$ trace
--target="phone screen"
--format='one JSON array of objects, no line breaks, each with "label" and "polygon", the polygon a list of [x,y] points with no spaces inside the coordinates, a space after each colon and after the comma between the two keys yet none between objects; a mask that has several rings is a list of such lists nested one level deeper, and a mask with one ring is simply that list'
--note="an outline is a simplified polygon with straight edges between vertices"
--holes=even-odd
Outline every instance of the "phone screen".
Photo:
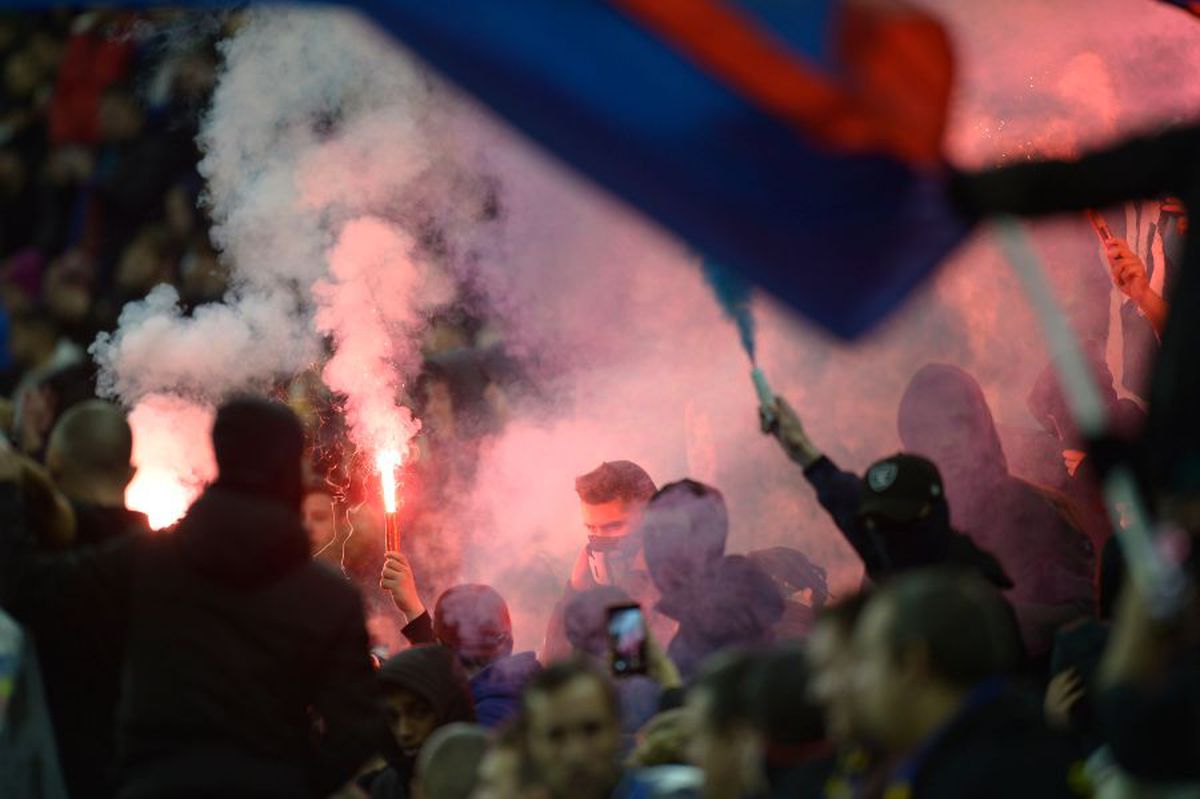
[{"label": "phone screen", "polygon": [[612,670],[615,676],[622,676],[646,673],[647,628],[642,610],[638,604],[611,606],[608,610],[608,631]]},{"label": "phone screen", "polygon": [[1106,242],[1113,240],[1114,237],[1103,216],[1094,210],[1089,209],[1086,213],[1101,241]]}]

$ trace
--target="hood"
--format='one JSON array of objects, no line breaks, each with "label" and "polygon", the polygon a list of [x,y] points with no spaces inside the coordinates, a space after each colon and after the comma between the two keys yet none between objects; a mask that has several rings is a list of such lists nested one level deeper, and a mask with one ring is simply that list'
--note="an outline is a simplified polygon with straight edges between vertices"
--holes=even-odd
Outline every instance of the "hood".
[{"label": "hood", "polygon": [[504,698],[518,699],[528,681],[538,674],[542,668],[534,653],[529,650],[497,660],[476,674],[470,681],[473,696],[477,704],[487,699]]},{"label": "hood", "polygon": [[680,593],[702,578],[724,554],[728,532],[728,514],[723,497],[716,489],[691,480],[684,480],[661,488],[645,509],[638,531],[642,536],[646,566],[655,585],[663,595]]},{"label": "hood", "polygon": [[950,488],[952,508],[955,483],[961,481],[963,475],[1000,477],[1007,475],[1007,463],[994,420],[981,388],[973,377],[958,367],[945,364],[928,364],[915,374],[902,397],[898,413],[898,431],[906,451],[927,457],[935,463]]},{"label": "hood", "polygon": [[248,588],[269,583],[309,561],[309,542],[297,509],[273,500],[214,486],[204,492],[179,524],[173,536],[185,559],[196,570],[214,581],[240,588]]},{"label": "hood", "polygon": [[416,647],[401,652],[385,661],[378,673],[378,680],[385,691],[389,686],[406,689],[425,700],[434,710],[439,726],[455,722],[475,722],[475,712],[467,677],[454,652],[447,647],[436,645]]},{"label": "hood", "polygon": [[300,510],[303,493],[302,465],[304,446],[304,431],[295,413],[282,404],[258,398],[242,398],[227,402],[218,410],[212,433],[214,453],[218,469],[218,477],[214,485],[233,491],[272,499]]}]

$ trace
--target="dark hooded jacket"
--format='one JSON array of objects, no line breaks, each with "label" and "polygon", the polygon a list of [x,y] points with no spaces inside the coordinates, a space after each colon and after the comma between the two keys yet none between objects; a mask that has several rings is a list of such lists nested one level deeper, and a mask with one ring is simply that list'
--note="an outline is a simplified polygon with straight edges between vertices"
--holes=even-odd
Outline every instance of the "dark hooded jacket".
[{"label": "dark hooded jacket", "polygon": [[723,555],[728,533],[728,516],[722,495],[716,489],[688,480],[662,487],[648,505],[641,524],[647,568],[661,597],[657,607],[659,613],[678,622],[678,629],[666,650],[686,680],[693,677],[705,659],[722,649],[768,643],[774,639],[774,629],[784,614],[784,600],[772,577],[746,557]]},{"label": "dark hooded jacket", "polygon": [[954,528],[962,530],[981,548],[996,555],[1015,585],[1007,595],[1015,609],[1030,653],[1047,652],[1055,629],[1064,622],[1093,610],[1095,558],[1091,543],[1079,527],[1064,496],[1011,476],[993,419],[979,384],[964,371],[951,365],[931,364],[921,369],[911,381],[901,401],[898,417],[899,433],[906,449],[934,460],[943,476]]},{"label": "dark hooded jacket", "polygon": [[364,620],[357,591],[329,569],[310,560],[299,512],[302,433],[294,417],[279,405],[246,399],[222,407],[213,434],[220,478],[198,499],[174,533],[146,537],[128,536],[95,548],[34,560],[11,539],[0,543],[17,550],[22,569],[1,571],[7,600],[37,612],[56,607],[89,607],[108,632],[105,655],[120,651],[124,658],[117,727],[120,797],[196,796],[325,796],[343,784],[374,750],[383,732],[383,716],[370,664]]},{"label": "dark hooded jacket", "polygon": [[469,682],[475,706],[478,723],[487,728],[495,728],[516,716],[520,710],[522,693],[526,684],[541,671],[541,666],[533,652],[525,651],[499,659],[488,665],[471,677]]},{"label": "dark hooded jacket", "polygon": [[768,574],[744,556],[724,556],[712,566],[699,581],[687,590],[663,597],[658,607],[661,613],[679,622],[678,631],[666,650],[686,681],[697,675],[704,661],[714,654],[726,649],[771,644],[774,640],[775,628],[784,615],[785,604],[775,583]]},{"label": "dark hooded jacket", "polygon": [[[384,694],[391,688],[405,689],[423,700],[432,708],[439,727],[458,722],[475,722],[475,712],[466,675],[453,651],[441,645],[412,647],[388,659],[379,670],[378,679]],[[416,753],[402,752],[390,732],[381,747],[388,764],[386,768],[362,781],[368,785],[372,799],[404,799],[410,795],[410,785],[415,771]]]}]

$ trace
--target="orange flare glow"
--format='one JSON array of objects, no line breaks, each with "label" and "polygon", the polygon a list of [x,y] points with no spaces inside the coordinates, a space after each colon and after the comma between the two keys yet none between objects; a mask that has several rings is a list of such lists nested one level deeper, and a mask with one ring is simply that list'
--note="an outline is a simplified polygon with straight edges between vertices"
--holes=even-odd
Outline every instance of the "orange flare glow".
[{"label": "orange flare glow", "polygon": [[381,485],[384,508],[387,513],[395,513],[397,509],[397,481],[396,472],[401,462],[400,454],[392,449],[378,453],[376,461],[376,465],[381,477]]},{"label": "orange flare glow", "polygon": [[137,471],[133,480],[126,490],[126,504],[129,508],[146,514],[152,529],[161,530],[170,526],[183,517],[195,497],[196,491],[184,485],[169,471],[150,468],[142,468]]}]

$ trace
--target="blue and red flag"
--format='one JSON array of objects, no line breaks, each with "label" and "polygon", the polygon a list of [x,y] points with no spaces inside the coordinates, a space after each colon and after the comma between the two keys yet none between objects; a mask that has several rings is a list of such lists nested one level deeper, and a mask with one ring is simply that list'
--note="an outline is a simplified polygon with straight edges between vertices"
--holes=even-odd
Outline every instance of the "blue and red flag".
[{"label": "blue and red flag", "polygon": [[945,32],[932,18],[911,8],[818,0],[366,0],[357,4],[437,68],[559,157],[748,280],[766,289],[830,331],[848,337],[861,333],[896,306],[963,237],[970,225],[951,208],[940,171],[941,145],[952,75],[952,57]]},{"label": "blue and red flag", "polygon": [[1200,0],[1162,0],[1162,1],[1190,12],[1194,15],[1200,17]]}]

